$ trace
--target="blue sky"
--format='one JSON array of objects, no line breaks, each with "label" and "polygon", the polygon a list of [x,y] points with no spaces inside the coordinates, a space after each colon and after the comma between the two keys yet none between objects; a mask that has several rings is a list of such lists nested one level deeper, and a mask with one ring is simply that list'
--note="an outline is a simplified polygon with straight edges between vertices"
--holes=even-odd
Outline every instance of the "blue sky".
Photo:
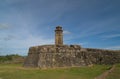
[{"label": "blue sky", "polygon": [[27,55],[29,47],[34,46],[46,44],[54,44],[54,33],[55,27],[59,25],[63,27],[64,33],[64,44],[69,44],[67,45],[74,44],[78,44],[86,48],[100,48],[105,49],[120,50],[120,0],[0,0],[0,55],[13,54]]}]

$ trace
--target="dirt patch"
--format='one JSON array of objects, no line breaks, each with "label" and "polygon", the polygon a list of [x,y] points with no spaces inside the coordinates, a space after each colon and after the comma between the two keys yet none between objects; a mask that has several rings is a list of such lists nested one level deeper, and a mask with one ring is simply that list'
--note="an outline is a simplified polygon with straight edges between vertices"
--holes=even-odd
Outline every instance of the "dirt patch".
[{"label": "dirt patch", "polygon": [[115,65],[113,65],[112,68],[111,68],[107,71],[96,77],[93,79],[106,79],[106,78],[110,72],[111,73],[115,68]]}]

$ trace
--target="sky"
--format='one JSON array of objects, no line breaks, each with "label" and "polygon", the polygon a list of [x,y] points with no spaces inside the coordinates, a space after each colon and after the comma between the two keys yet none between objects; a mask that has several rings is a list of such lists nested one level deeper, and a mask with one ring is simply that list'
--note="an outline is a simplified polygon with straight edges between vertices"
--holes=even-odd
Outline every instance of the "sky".
[{"label": "sky", "polygon": [[67,45],[76,44],[80,45],[84,48],[92,48],[105,49],[116,50],[120,50],[120,0],[0,0],[0,55],[16,54],[23,55],[27,55],[29,47],[47,44],[54,44],[54,31],[56,26],[62,26],[64,31],[64,44],[69,44]]}]

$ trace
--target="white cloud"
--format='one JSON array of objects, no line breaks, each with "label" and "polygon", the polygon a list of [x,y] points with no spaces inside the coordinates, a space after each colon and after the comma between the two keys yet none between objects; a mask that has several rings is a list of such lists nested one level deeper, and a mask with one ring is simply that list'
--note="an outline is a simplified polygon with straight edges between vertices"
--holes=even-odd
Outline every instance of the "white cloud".
[{"label": "white cloud", "polygon": [[79,45],[83,48],[89,43],[87,42],[79,42],[77,43],[72,43],[72,45]]},{"label": "white cloud", "polygon": [[87,42],[81,42],[78,44],[83,45],[85,45],[89,43]]},{"label": "white cloud", "polygon": [[5,29],[9,28],[8,24],[0,24],[0,29]]},{"label": "white cloud", "polygon": [[8,35],[4,37],[1,37],[0,40],[6,40],[4,41],[12,40],[16,39],[16,37],[12,35]]},{"label": "white cloud", "polygon": [[31,36],[30,35],[27,39],[23,40],[20,41],[23,43],[24,46],[24,44],[30,46],[42,45],[47,44],[53,44],[53,39],[46,39],[38,37]]},{"label": "white cloud", "polygon": [[102,38],[107,39],[113,38],[120,37],[120,34],[110,34],[112,35],[108,35],[102,36]]},{"label": "white cloud", "polygon": [[65,31],[64,29],[63,34],[71,34],[71,32],[66,30]]},{"label": "white cloud", "polygon": [[120,46],[109,46],[111,47],[107,47],[104,49],[109,49],[116,50],[120,50]]},{"label": "white cloud", "polygon": [[[80,29],[79,33],[80,31],[80,36],[78,37],[86,37],[94,35],[101,34],[106,32],[117,31],[119,28],[120,30],[120,27],[117,25],[115,25],[115,21],[116,23],[117,21],[116,17],[108,17],[110,18],[101,19],[103,20],[99,19],[101,20],[97,19],[99,20],[95,19],[97,20],[92,19],[88,21],[87,20],[84,24],[84,22],[77,26],[80,27],[77,29]],[[115,26],[114,27],[112,26],[114,23]]]},{"label": "white cloud", "polygon": [[40,37],[36,37],[30,34],[25,38],[23,39],[10,40],[8,43],[7,41],[8,45],[14,44],[13,48],[29,48],[30,46],[34,46],[48,44],[53,44],[54,42],[54,40],[52,39],[47,39]]},{"label": "white cloud", "polygon": [[15,40],[6,40],[8,41],[4,40],[0,40],[0,46],[1,44],[0,49],[0,55],[3,55],[6,54],[4,55],[9,54],[15,54],[26,55],[28,52],[29,47],[33,46],[37,46],[47,44],[53,44],[54,42],[54,40],[52,39],[48,39],[50,38],[46,39],[41,36],[35,36],[29,33],[29,35],[28,33],[24,39],[21,38],[24,38],[20,36],[20,38],[17,38],[17,35],[15,39],[13,38],[15,37],[10,36],[10,39],[14,39]]}]

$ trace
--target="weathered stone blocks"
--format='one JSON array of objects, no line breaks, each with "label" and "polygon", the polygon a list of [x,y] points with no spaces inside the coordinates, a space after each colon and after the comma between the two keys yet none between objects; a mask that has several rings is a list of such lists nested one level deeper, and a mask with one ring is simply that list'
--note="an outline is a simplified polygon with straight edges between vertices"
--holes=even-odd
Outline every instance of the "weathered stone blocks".
[{"label": "weathered stone blocks", "polygon": [[94,64],[111,64],[120,63],[120,51],[100,50],[102,49],[89,49],[81,48],[81,46],[77,45],[69,45],[71,46],[67,45],[58,46],[52,45],[42,45],[44,46],[39,46],[31,47],[29,50],[29,52],[24,64],[24,67],[33,67],[46,68],[63,67],[67,67],[84,66],[88,66]]},{"label": "weathered stone blocks", "polygon": [[81,51],[81,47],[78,45],[73,45],[67,46],[69,45],[63,45],[58,47],[54,45],[43,45],[45,46],[41,46],[31,47],[29,50],[29,51],[28,55],[24,64],[25,67],[34,67],[47,68],[60,67],[64,67],[79,66],[85,66],[90,65],[92,64],[87,55],[87,52],[83,51]]}]

